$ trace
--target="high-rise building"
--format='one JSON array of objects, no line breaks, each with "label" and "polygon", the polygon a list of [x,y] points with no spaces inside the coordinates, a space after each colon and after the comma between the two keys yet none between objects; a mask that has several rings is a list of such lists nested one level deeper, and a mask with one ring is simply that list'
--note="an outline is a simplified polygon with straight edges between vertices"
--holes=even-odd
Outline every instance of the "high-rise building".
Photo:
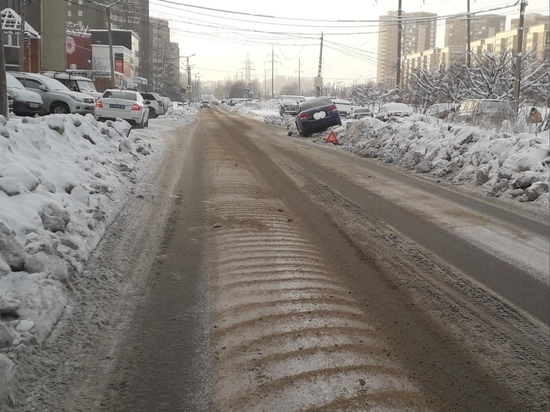
[{"label": "high-rise building", "polygon": [[[506,16],[491,14],[485,15],[475,15],[470,18],[470,41],[474,41],[494,36],[497,33],[505,30]],[[467,47],[468,34],[467,31],[468,21],[467,17],[460,17],[446,19],[445,26],[445,30],[444,47],[463,47],[465,51]]]},{"label": "high-rise building", "polygon": [[[111,6],[109,10],[112,29],[126,30],[130,30],[136,33],[139,38],[139,53],[136,65],[136,71],[137,75],[148,79],[150,75],[150,67],[149,6],[149,0],[123,0],[122,2]],[[106,7],[113,3],[107,0],[100,0],[92,2],[87,0],[74,0],[67,3],[66,20],[84,27],[91,29],[107,29],[107,12]]]},{"label": "high-rise building", "polygon": [[[381,16],[379,20],[378,54],[377,75],[377,82],[383,84],[387,87],[392,87],[396,85],[397,62],[398,34],[398,11],[392,11],[385,16]],[[435,46],[437,22],[436,21],[437,14],[432,13],[420,12],[408,13],[402,12],[401,17],[402,26],[401,47],[401,56],[424,51]]]},{"label": "high-rise building", "polygon": [[[179,61],[179,46],[177,49],[177,55],[173,56],[176,50],[170,41],[171,33],[170,35],[169,21],[165,19],[155,18],[150,18],[150,24],[149,35],[151,43],[151,52],[149,57],[150,61],[150,73],[149,90],[163,94],[167,94],[166,90],[170,89],[174,77],[172,73],[174,61]],[[178,70],[179,63],[176,63],[176,70]]]}]

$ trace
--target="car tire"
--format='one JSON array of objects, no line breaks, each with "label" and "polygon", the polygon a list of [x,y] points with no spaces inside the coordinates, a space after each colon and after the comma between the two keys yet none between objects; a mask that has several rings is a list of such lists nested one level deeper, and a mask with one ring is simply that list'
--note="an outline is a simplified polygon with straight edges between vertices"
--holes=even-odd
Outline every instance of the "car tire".
[{"label": "car tire", "polygon": [[149,119],[148,116],[144,124],[144,127],[148,127],[149,126],[148,121]]},{"label": "car tire", "polygon": [[62,102],[57,102],[53,104],[52,104],[50,108],[50,113],[55,114],[69,114],[70,112],[68,105]]},{"label": "car tire", "polygon": [[150,107],[149,108],[149,112],[150,118],[155,118],[157,117],[157,113],[156,113],[155,109],[154,109]]}]

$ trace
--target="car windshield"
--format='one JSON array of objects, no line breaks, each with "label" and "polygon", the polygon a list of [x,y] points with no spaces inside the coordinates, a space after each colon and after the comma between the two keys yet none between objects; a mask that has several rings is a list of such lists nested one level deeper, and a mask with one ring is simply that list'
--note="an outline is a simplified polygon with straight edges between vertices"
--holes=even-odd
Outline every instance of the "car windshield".
[{"label": "car windshield", "polygon": [[79,87],[80,91],[85,92],[97,92],[97,90],[93,82],[86,80],[77,80],[77,83]]},{"label": "car windshield", "polygon": [[25,89],[21,82],[14,77],[8,74],[6,74],[7,87],[13,88],[24,89]]},{"label": "car windshield", "polygon": [[67,87],[57,80],[43,76],[45,77],[40,77],[40,80],[51,90],[55,90],[70,91]]}]

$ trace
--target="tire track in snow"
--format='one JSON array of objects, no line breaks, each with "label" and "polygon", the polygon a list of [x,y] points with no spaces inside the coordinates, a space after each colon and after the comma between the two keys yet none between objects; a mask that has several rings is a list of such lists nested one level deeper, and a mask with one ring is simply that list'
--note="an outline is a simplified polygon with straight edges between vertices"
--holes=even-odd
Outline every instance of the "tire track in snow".
[{"label": "tire track in snow", "polygon": [[387,409],[429,410],[429,402],[400,366],[390,358],[374,321],[365,310],[366,305],[355,301],[344,285],[332,274],[330,256],[323,256],[304,235],[297,218],[246,168],[232,160],[215,148],[210,148],[218,171],[212,176],[213,188],[207,207],[212,229],[212,267],[210,278],[215,323],[211,336],[214,353],[214,369],[218,374],[218,385],[215,393],[217,410],[230,411],[297,410],[361,410],[372,407]]}]

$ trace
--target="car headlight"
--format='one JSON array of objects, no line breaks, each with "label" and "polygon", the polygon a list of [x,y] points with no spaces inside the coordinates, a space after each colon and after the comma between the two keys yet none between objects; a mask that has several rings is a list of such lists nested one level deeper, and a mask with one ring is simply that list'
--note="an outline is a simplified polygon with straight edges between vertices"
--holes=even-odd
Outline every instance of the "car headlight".
[{"label": "car headlight", "polygon": [[80,103],[83,103],[84,102],[83,98],[80,97],[76,95],[72,95],[72,94],[70,95],[72,99]]}]

